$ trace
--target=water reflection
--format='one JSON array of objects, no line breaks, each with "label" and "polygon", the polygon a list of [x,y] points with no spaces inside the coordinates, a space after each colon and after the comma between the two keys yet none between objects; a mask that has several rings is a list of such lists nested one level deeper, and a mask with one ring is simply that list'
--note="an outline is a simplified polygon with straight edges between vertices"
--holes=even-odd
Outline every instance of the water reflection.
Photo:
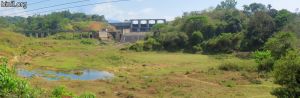
[{"label": "water reflection", "polygon": [[47,70],[32,70],[20,69],[17,71],[19,76],[28,77],[33,77],[35,76],[42,77],[48,80],[60,80],[64,79],[75,80],[104,80],[113,78],[114,76],[113,74],[106,71],[88,70],[78,71],[69,73],[63,72],[59,72]]}]

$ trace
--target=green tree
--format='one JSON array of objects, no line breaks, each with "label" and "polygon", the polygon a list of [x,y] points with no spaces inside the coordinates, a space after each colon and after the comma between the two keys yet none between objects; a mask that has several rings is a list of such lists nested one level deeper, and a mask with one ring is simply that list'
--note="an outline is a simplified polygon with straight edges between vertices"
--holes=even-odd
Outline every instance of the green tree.
[{"label": "green tree", "polygon": [[251,16],[257,12],[267,12],[268,10],[264,4],[258,3],[253,3],[249,5],[244,5],[243,8],[244,6],[244,10],[243,11],[246,15]]},{"label": "green tree", "polygon": [[5,28],[9,26],[7,25],[9,25],[7,21],[4,17],[0,17],[0,28]]},{"label": "green tree", "polygon": [[204,39],[202,34],[203,33],[198,31],[197,33],[197,31],[193,33],[189,40],[189,42],[192,48],[191,48],[193,53],[195,53],[201,51],[202,51],[202,49],[201,45],[204,40]]},{"label": "green tree", "polygon": [[273,18],[275,18],[277,16],[278,12],[276,9],[270,9],[268,12],[269,15]]},{"label": "green tree", "polygon": [[299,29],[300,25],[300,16],[296,16],[296,17],[290,20],[290,22],[289,22],[283,27],[282,31],[287,32],[295,32],[299,39],[300,35],[300,27]]},{"label": "green tree", "polygon": [[247,20],[244,14],[237,10],[232,10],[234,11],[226,11],[225,15],[223,16],[221,20],[225,21],[226,24],[224,30],[222,31],[226,32],[230,32],[235,33],[240,32],[245,29],[246,29],[246,24]]},{"label": "green tree", "polygon": [[169,32],[165,33],[161,33],[161,36],[159,37],[159,41],[165,50],[172,51],[178,51],[178,50],[186,48],[188,44],[188,41],[189,37],[185,34],[187,33],[177,32]]},{"label": "green tree", "polygon": [[205,16],[191,16],[187,17],[186,21],[184,21],[182,28],[183,31],[187,33],[189,37],[191,36],[193,32],[198,31],[202,32],[204,37],[205,38],[207,39],[213,37],[215,35],[214,32],[214,27],[211,25],[209,17]]},{"label": "green tree", "polygon": [[300,98],[300,61],[299,52],[295,51],[289,51],[286,56],[283,57],[277,61],[276,60],[274,72],[275,83],[281,85],[281,87],[275,89],[272,93],[274,95],[278,97],[279,98]]},{"label": "green tree", "polygon": [[265,44],[264,49],[272,51],[271,52],[273,57],[276,57],[274,58],[278,59],[283,56],[287,53],[287,51],[296,49],[296,35],[294,33],[284,32],[278,32],[280,33],[276,33],[273,37],[269,38],[267,42]]},{"label": "green tree", "polygon": [[277,14],[275,18],[275,19],[277,30],[281,30],[291,19],[292,17],[292,13],[287,10],[283,9],[285,10],[280,10]]},{"label": "green tree", "polygon": [[237,2],[236,0],[224,0],[226,1],[222,1],[221,4],[220,3],[217,7],[217,9],[235,9],[236,8]]},{"label": "green tree", "polygon": [[[222,34],[220,33],[228,32],[235,33],[244,31],[247,29],[247,25],[249,20],[247,15],[237,9],[215,9],[217,10],[207,11],[205,13],[205,11],[201,13],[201,15],[210,17],[210,21],[211,21],[209,26],[212,26],[214,30],[213,30],[212,34],[215,34],[215,36]],[[203,33],[205,33],[204,31]]]},{"label": "green tree", "polygon": [[201,44],[204,40],[202,32],[196,31],[192,34],[192,35],[190,39],[190,44],[193,46],[199,44]]},{"label": "green tree", "polygon": [[149,51],[156,50],[160,50],[162,47],[160,43],[154,38],[150,37],[151,38],[147,38],[144,42],[143,48],[145,48],[143,50]]},{"label": "green tree", "polygon": [[222,33],[222,34],[214,38],[207,40],[209,41],[204,42],[203,46],[204,52],[213,53],[229,53],[235,51],[233,50],[238,50],[240,48],[240,44],[243,37],[242,33],[238,33],[234,34],[230,33]]},{"label": "green tree", "polygon": [[250,18],[250,22],[249,22],[247,31],[245,37],[246,38],[243,43],[244,47],[243,45],[244,50],[253,50],[260,49],[268,39],[269,38],[274,34],[275,30],[275,23],[272,17],[270,17],[267,13],[263,12],[257,12]]},{"label": "green tree", "polygon": [[137,42],[130,46],[129,49],[129,50],[133,50],[137,52],[141,52],[144,51],[144,41],[137,41]]},{"label": "green tree", "polygon": [[167,32],[180,31],[178,30],[173,26],[172,26],[169,24],[157,24],[155,25],[151,28],[152,33],[153,31],[154,33],[154,37],[156,37],[160,36],[160,33],[163,32]]}]

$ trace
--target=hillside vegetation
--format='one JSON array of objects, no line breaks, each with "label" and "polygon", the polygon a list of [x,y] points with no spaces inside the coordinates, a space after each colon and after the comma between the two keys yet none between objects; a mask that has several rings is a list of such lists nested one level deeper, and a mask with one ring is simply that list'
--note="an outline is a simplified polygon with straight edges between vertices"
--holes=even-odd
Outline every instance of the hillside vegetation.
[{"label": "hillside vegetation", "polygon": [[143,42],[139,42],[131,47],[130,46],[131,50],[142,51],[140,50],[151,51],[158,51],[162,50],[169,51],[183,51],[193,53],[201,52],[204,53],[229,53],[237,51],[245,51],[249,52],[264,49],[264,45],[268,40],[270,38],[274,37],[278,32],[292,33],[298,35],[300,33],[298,29],[299,19],[300,15],[297,13],[293,13],[287,10],[283,9],[279,10],[273,9],[271,5],[266,5],[258,3],[253,3],[249,5],[244,5],[244,9],[240,10],[235,7],[237,3],[235,0],[225,0],[215,8],[208,9],[203,11],[187,12],[180,16],[171,21],[166,24],[160,24],[153,27],[152,30],[155,34],[152,36],[148,36]]},{"label": "hillside vegetation", "polygon": [[105,19],[104,16],[94,15],[87,15],[83,13],[72,13],[68,11],[63,11],[61,12],[55,12],[50,14],[44,15],[35,15],[27,17],[27,18],[15,16],[16,17],[10,17],[6,16],[6,17],[1,16],[0,19],[0,28],[8,28],[8,31],[9,30],[25,34],[28,33],[36,33],[33,31],[40,31],[38,32],[47,31],[51,31],[50,33],[54,34],[58,33],[62,31],[98,31],[102,29],[107,28],[111,30],[115,29],[109,25]]},{"label": "hillside vegetation", "polygon": [[1,29],[0,34],[0,54],[3,56],[10,56],[17,55],[18,48],[20,47],[25,40],[29,39],[30,38],[26,38],[24,35],[11,32],[11,31]]}]

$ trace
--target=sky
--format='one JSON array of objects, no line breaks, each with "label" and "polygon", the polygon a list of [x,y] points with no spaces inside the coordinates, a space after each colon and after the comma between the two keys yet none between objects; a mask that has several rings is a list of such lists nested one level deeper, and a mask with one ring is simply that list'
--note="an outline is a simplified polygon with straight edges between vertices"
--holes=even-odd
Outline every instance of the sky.
[{"label": "sky", "polygon": [[[106,19],[111,20],[123,21],[129,19],[139,19],[152,18],[150,19],[157,18],[162,19],[173,20],[175,17],[180,16],[185,12],[194,11],[199,11],[211,8],[217,6],[222,0],[131,0],[129,1],[125,1],[112,3],[108,3],[95,5],[85,6],[68,9],[62,9],[65,10],[69,10],[72,12],[82,12],[88,14],[93,14],[104,15]],[[88,4],[93,4],[101,2],[113,1],[115,0],[56,0],[14,0],[17,2],[27,2],[28,4],[26,9],[22,8],[8,8],[0,7],[0,16],[22,16],[27,17],[36,14],[47,14],[54,11],[63,11],[61,10],[55,10],[58,9],[65,8],[74,6],[78,6]],[[265,5],[270,4],[276,9],[280,10],[281,9],[286,9],[293,12],[300,12],[295,9],[300,8],[300,0],[237,0],[238,3],[237,8],[242,9],[242,5],[248,5],[255,2],[265,4]],[[70,5],[65,5],[36,10],[37,9],[45,7],[73,2],[77,1],[81,1],[81,2],[69,4]],[[11,1],[9,0],[0,0],[1,1]],[[45,2],[37,3],[40,1],[44,1]]]}]

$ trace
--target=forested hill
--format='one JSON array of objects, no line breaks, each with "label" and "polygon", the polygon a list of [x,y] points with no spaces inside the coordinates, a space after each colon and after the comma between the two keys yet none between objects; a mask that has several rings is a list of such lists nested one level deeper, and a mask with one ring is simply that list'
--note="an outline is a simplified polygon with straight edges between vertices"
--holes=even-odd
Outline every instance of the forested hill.
[{"label": "forested hill", "polygon": [[63,30],[61,31],[69,30],[67,31],[76,30],[98,30],[102,27],[107,26],[107,22],[104,16],[102,15],[87,15],[84,13],[72,13],[68,11],[64,11],[60,12],[54,12],[50,14],[44,15],[37,15],[26,17],[18,17],[20,16],[12,17],[7,17],[9,16],[4,17],[0,17],[0,28],[8,28],[15,31],[30,30]]},{"label": "forested hill", "polygon": [[[133,50],[140,51],[156,50],[179,51],[183,50],[186,51],[198,52],[215,53],[221,52],[222,53],[226,53],[236,51],[251,51],[260,50],[265,48],[265,43],[273,37],[280,33],[278,32],[284,32],[284,34],[292,34],[292,36],[296,35],[300,36],[300,14],[298,13],[291,12],[285,9],[276,9],[272,8],[272,5],[266,5],[258,3],[253,3],[249,5],[244,5],[243,10],[235,8],[237,4],[236,0],[225,0],[216,7],[201,11],[196,11],[184,13],[183,16],[178,16],[175,20],[163,25],[156,25],[153,29],[156,35],[148,37],[144,42],[139,42],[131,47],[129,47]],[[283,42],[287,40],[282,40]]]}]

